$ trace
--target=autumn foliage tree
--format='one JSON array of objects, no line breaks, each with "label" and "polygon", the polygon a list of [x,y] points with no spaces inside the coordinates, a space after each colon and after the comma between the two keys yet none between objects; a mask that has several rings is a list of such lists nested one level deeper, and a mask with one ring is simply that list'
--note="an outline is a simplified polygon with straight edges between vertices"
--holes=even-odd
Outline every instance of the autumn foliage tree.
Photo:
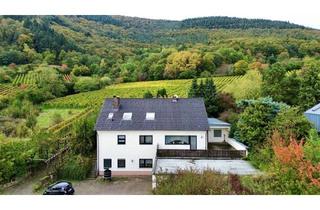
[{"label": "autumn foliage tree", "polygon": [[274,152],[275,158],[278,163],[279,171],[282,176],[286,176],[286,174],[293,171],[297,176],[301,184],[306,183],[310,187],[320,190],[320,176],[319,178],[320,170],[320,162],[314,163],[309,159],[307,157],[305,153],[304,146],[304,140],[300,140],[300,141],[295,138],[290,138],[289,141],[281,137],[280,133],[276,131],[272,136],[271,139],[272,144],[272,148]]}]

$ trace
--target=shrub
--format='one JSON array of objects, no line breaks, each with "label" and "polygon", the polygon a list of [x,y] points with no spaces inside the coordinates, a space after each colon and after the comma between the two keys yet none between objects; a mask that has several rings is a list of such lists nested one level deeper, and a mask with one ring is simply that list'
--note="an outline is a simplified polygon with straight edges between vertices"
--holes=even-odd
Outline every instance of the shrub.
[{"label": "shrub", "polygon": [[84,92],[96,90],[100,89],[99,81],[97,79],[88,77],[84,77],[86,78],[82,78],[75,82],[74,88],[76,92]]},{"label": "shrub", "polygon": [[76,155],[68,158],[68,160],[59,168],[57,173],[59,179],[82,180],[85,179],[87,177],[91,170],[91,159],[80,155]]},{"label": "shrub", "polygon": [[153,98],[153,94],[149,91],[146,91],[143,96],[143,98]]},{"label": "shrub", "polygon": [[100,87],[103,87],[111,84],[111,79],[110,78],[105,76],[105,77],[100,78],[99,84],[100,82]]},{"label": "shrub", "polygon": [[56,113],[54,113],[52,117],[52,121],[51,119],[52,123],[50,124],[55,125],[63,121],[63,119],[61,115],[62,114]]},{"label": "shrub", "polygon": [[177,174],[173,174],[159,175],[157,178],[158,184],[157,182],[157,187],[154,193],[156,194],[169,195],[210,195],[233,194],[230,186],[228,182],[228,177],[220,174],[213,171],[208,170],[201,173],[195,170],[185,171],[179,170]]}]

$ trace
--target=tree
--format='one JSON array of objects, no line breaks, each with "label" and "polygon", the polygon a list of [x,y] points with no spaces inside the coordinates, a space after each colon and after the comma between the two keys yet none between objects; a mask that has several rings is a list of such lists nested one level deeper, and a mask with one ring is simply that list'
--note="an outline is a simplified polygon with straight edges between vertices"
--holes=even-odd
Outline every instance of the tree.
[{"label": "tree", "polygon": [[77,66],[79,65],[75,65],[73,69],[72,68],[72,73],[76,76],[89,76],[93,73],[92,72],[87,66],[83,65]]},{"label": "tree", "polygon": [[59,75],[54,71],[50,72],[48,71],[38,82],[37,86],[44,91],[48,91],[50,93],[54,96],[59,97],[64,96],[67,91],[67,90],[60,75]]},{"label": "tree", "polygon": [[261,98],[257,100],[244,100],[239,102],[238,105],[239,108],[245,110],[239,115],[239,119],[236,126],[237,130],[235,133],[235,137],[242,142],[246,143],[250,147],[255,147],[261,145],[266,140],[270,130],[271,123],[274,119],[279,111],[283,109],[287,109],[288,107],[286,104],[275,102],[270,98]]},{"label": "tree", "polygon": [[87,77],[79,79],[75,82],[74,89],[77,92],[84,92],[96,90],[100,89],[99,80],[95,78]]},{"label": "tree", "polygon": [[203,71],[207,71],[211,73],[214,73],[216,69],[216,64],[214,63],[215,59],[215,57],[214,53],[208,52],[210,53],[205,53],[205,54],[202,59],[202,69]]},{"label": "tree", "polygon": [[94,116],[89,116],[89,117],[79,121],[75,124],[72,130],[73,140],[72,145],[72,149],[75,154],[79,154],[87,156],[90,155],[95,148],[95,134],[94,130],[95,118]]},{"label": "tree", "polygon": [[237,108],[236,107],[235,99],[232,94],[228,93],[219,93],[217,97],[218,103],[218,112],[221,113],[227,111],[233,111]]},{"label": "tree", "polygon": [[157,92],[156,97],[158,98],[162,97],[163,98],[167,98],[168,96],[167,92],[165,88],[161,89],[160,88]]},{"label": "tree", "polygon": [[320,71],[320,62],[312,61],[311,61],[304,67],[303,71],[303,75],[301,83],[301,85],[299,93],[299,104],[302,109],[302,110],[306,110],[310,108],[320,101],[320,75],[319,77]]},{"label": "tree", "polygon": [[196,97],[200,94],[198,94],[199,90],[199,86],[198,85],[197,80],[196,78],[192,80],[192,83],[188,93],[188,97],[191,98]]},{"label": "tree", "polygon": [[283,81],[286,76],[286,71],[284,67],[279,63],[275,63],[277,64],[273,64],[270,68],[263,72],[262,83],[262,92],[263,96],[269,96],[273,98],[274,100],[278,101],[282,101],[283,99],[283,95],[286,90],[286,88],[284,89],[283,85]]},{"label": "tree", "polygon": [[10,50],[8,51],[4,51],[0,53],[0,65],[8,65],[12,63],[19,64],[25,64],[27,63],[27,59],[25,55],[22,52],[14,50]]},{"label": "tree", "polygon": [[201,79],[199,87],[196,79],[193,80],[191,85],[189,89],[188,97],[190,98],[195,97],[201,97],[205,100],[204,101],[208,115],[209,116],[213,116],[217,117],[218,115],[219,108],[218,107],[218,98],[217,94],[216,87],[212,79],[207,78],[204,84],[202,80]]},{"label": "tree", "polygon": [[271,122],[270,130],[272,131],[277,130],[281,136],[281,137],[285,139],[289,139],[293,137],[297,139],[305,139],[308,135],[309,130],[311,129],[311,125],[310,123],[305,116],[300,113],[298,108],[296,107],[291,107],[289,108],[280,110],[280,111],[274,119],[272,123]]},{"label": "tree", "polygon": [[147,98],[153,98],[153,95],[149,90],[145,92],[143,96],[143,98],[149,99]]},{"label": "tree", "polygon": [[300,83],[300,79],[295,72],[291,73],[292,74],[287,75],[287,71],[284,66],[280,63],[275,63],[277,64],[273,64],[270,68],[263,72],[263,77],[262,88],[261,88],[263,96],[269,96],[273,98],[275,100],[284,102],[290,105],[299,105],[298,103],[298,99]]},{"label": "tree", "polygon": [[177,52],[173,53],[169,56],[168,56],[164,74],[166,78],[178,78],[180,74],[180,73],[185,72],[196,71],[199,69],[201,62],[201,57],[198,53],[194,53],[187,51],[180,51],[182,52]]},{"label": "tree", "polygon": [[233,74],[236,75],[244,75],[249,69],[249,65],[246,61],[242,60],[240,60],[236,62],[233,66]]},{"label": "tree", "polygon": [[218,100],[216,87],[212,79],[207,78],[204,87],[204,100],[206,108],[207,113],[209,117],[217,117],[218,115]]}]

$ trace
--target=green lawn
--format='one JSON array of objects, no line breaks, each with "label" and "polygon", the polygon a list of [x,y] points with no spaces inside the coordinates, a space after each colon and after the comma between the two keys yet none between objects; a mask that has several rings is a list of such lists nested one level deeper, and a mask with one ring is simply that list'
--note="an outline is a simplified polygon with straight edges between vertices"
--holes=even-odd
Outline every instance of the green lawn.
[{"label": "green lawn", "polygon": [[65,120],[72,117],[72,116],[77,114],[82,111],[84,110],[82,109],[44,109],[37,118],[37,126],[39,126],[41,128],[47,128],[51,126],[52,126],[52,119],[54,115],[55,114],[57,113],[61,115],[62,119]]}]

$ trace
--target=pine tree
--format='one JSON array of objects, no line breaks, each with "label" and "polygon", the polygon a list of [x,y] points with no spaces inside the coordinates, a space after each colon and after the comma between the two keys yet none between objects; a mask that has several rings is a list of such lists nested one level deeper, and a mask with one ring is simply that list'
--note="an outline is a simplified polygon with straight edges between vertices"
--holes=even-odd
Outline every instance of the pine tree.
[{"label": "pine tree", "polygon": [[199,88],[198,86],[197,97],[204,97],[205,95],[205,86],[202,80],[200,82]]},{"label": "pine tree", "polygon": [[198,97],[199,87],[197,83],[197,79],[196,78],[192,80],[192,83],[188,93],[188,97],[191,98]]},{"label": "pine tree", "polygon": [[212,117],[217,117],[218,115],[218,106],[219,108],[218,101],[218,97],[216,87],[212,79],[207,78],[205,82],[204,89],[204,100],[208,116]]}]

